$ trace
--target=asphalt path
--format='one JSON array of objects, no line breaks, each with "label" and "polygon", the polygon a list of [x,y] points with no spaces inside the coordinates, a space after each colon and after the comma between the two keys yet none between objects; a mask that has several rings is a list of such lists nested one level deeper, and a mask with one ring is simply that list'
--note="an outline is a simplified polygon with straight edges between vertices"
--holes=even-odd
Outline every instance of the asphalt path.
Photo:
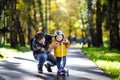
[{"label": "asphalt path", "polygon": [[[104,71],[103,71],[99,68],[89,59],[84,54],[80,48],[74,46],[73,48],[73,46],[68,49],[68,54],[67,59],[66,70],[67,68],[69,72],[69,76],[65,75],[57,75],[57,70],[56,66],[52,67],[53,72],[47,72],[46,68],[45,67],[43,68],[44,72],[43,74],[39,74],[37,71],[37,62],[33,57],[32,52],[28,52],[17,55],[16,54],[14,58],[11,58],[0,61],[0,80],[113,80],[107,75],[106,75]],[[52,53],[53,55],[53,52]]]}]

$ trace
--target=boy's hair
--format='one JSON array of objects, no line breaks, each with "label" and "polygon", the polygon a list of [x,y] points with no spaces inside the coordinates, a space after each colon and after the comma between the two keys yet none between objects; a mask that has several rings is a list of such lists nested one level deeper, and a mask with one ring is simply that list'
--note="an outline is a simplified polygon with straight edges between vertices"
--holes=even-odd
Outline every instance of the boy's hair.
[{"label": "boy's hair", "polygon": [[36,41],[45,37],[45,34],[41,32],[37,32],[39,33],[36,33],[35,38]]}]

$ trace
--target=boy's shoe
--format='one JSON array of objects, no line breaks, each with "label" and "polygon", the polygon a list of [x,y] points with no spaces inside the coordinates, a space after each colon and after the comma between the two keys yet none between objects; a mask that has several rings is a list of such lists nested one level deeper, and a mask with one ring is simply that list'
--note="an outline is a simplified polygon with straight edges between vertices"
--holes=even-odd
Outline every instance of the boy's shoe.
[{"label": "boy's shoe", "polygon": [[38,73],[41,73],[42,75],[43,71],[43,70],[39,68],[38,69]]},{"label": "boy's shoe", "polygon": [[65,69],[61,69],[61,73],[62,72],[66,73],[67,71]]},{"label": "boy's shoe", "polygon": [[64,69],[61,69],[57,71],[60,73],[64,73],[68,72]]},{"label": "boy's shoe", "polygon": [[52,70],[49,64],[45,64],[45,66],[48,72],[52,72]]}]

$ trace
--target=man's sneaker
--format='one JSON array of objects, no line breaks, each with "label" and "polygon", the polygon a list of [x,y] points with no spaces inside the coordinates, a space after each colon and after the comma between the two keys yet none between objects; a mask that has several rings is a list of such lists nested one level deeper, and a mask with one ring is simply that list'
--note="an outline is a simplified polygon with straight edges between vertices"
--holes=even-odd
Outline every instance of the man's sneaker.
[{"label": "man's sneaker", "polygon": [[52,70],[49,64],[45,64],[45,66],[48,72],[52,72]]},{"label": "man's sneaker", "polygon": [[38,73],[41,73],[42,75],[43,71],[43,70],[38,68]]}]

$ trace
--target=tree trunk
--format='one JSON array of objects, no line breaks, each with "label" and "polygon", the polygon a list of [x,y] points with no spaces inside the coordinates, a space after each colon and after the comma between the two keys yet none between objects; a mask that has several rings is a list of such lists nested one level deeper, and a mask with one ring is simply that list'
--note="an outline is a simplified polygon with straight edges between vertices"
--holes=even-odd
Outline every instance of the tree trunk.
[{"label": "tree trunk", "polygon": [[93,13],[92,4],[92,0],[87,0],[88,2],[88,8],[87,6],[88,10],[88,18],[89,28],[92,40],[92,43],[93,47],[96,47],[96,38],[94,26],[93,19]]},{"label": "tree trunk", "polygon": [[31,35],[31,20],[29,12],[28,14],[28,18],[27,22],[28,26],[28,44],[30,44],[30,39],[32,38]]},{"label": "tree trunk", "polygon": [[16,20],[15,18],[16,22],[15,20],[15,25],[17,29],[19,37],[19,42],[20,46],[25,46],[25,40],[23,31],[21,27],[19,19],[19,15],[17,13],[16,16]]},{"label": "tree trunk", "polygon": [[39,11],[40,15],[40,21],[42,25],[42,32],[45,33],[46,31],[46,27],[45,22],[43,18],[42,5],[42,4],[41,0],[38,0]]},{"label": "tree trunk", "polygon": [[35,0],[33,0],[32,3],[33,3],[34,13],[34,28],[36,32],[38,31],[37,28],[37,20],[36,13]]},{"label": "tree trunk", "polygon": [[[32,25],[34,29],[37,33],[37,26],[36,28],[37,24],[36,17],[36,13],[35,0],[31,1],[32,0],[28,1],[27,2],[27,12],[28,10],[27,17],[28,15],[27,20],[27,25],[28,33],[27,31],[28,35],[28,44],[30,44],[30,39],[32,38],[31,33],[32,35],[31,31]],[[32,22],[31,15],[30,14],[31,6],[33,5],[34,11],[34,22]],[[32,5],[31,4],[32,2]]]},{"label": "tree trunk", "polygon": [[15,20],[14,16],[17,14],[13,13],[12,14],[12,19],[11,23],[12,23],[10,30],[10,39],[11,47],[13,48],[17,48],[18,41],[17,40],[17,28],[15,26]]},{"label": "tree trunk", "polygon": [[48,0],[45,0],[45,21],[44,19],[45,23],[45,32],[47,33],[48,21]]},{"label": "tree trunk", "polygon": [[118,3],[117,5],[118,1],[119,0],[109,0],[109,7],[110,13],[109,11],[110,15],[110,49],[119,49],[120,45],[119,47],[119,33],[118,20],[118,10],[119,12],[118,7]]},{"label": "tree trunk", "polygon": [[11,3],[11,24],[13,24],[9,27],[11,27],[10,30],[10,43],[12,48],[17,48],[18,41],[17,40],[17,29],[15,23],[16,19],[15,21],[16,17],[15,19],[16,15],[16,0],[12,0]]},{"label": "tree trunk", "polygon": [[103,45],[102,34],[102,22],[103,18],[102,20],[103,17],[101,7],[101,3],[100,5],[101,0],[97,0],[96,7],[97,5],[97,9],[96,13],[97,11],[96,17],[97,15],[96,22],[97,20],[96,25],[96,37],[97,35],[96,43],[96,47],[101,47],[99,46]]}]

